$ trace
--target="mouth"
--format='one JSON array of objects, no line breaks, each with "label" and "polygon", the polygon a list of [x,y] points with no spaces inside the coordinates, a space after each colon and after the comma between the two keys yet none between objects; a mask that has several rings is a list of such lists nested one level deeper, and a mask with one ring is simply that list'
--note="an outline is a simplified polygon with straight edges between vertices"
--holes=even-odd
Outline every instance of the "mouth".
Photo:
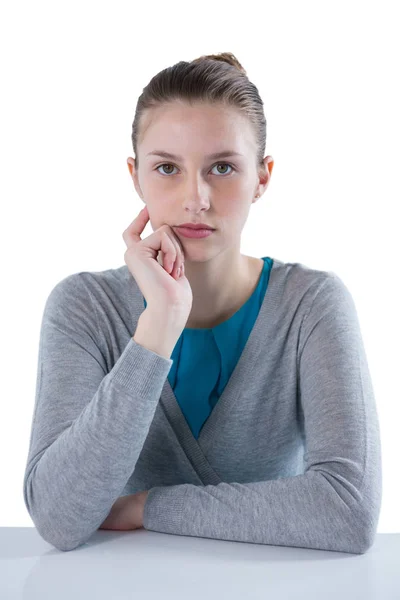
[{"label": "mouth", "polygon": [[204,224],[199,223],[201,224],[184,223],[175,227],[181,228],[199,230],[214,230],[211,226]]},{"label": "mouth", "polygon": [[208,237],[214,233],[214,229],[207,228],[203,228],[199,229],[200,228],[186,227],[178,226],[174,228],[178,234],[186,238],[199,239]]}]

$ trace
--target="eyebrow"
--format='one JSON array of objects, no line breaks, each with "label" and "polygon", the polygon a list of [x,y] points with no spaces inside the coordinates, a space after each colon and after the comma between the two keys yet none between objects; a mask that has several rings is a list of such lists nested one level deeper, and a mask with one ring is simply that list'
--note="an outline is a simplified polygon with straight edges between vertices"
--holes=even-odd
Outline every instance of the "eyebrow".
[{"label": "eyebrow", "polygon": [[[146,156],[154,155],[163,157],[168,159],[175,160],[183,160],[183,157],[165,151],[159,150],[155,150],[148,153]],[[208,155],[207,159],[217,159],[230,156],[244,156],[244,155],[235,151],[229,150],[219,152]]]}]

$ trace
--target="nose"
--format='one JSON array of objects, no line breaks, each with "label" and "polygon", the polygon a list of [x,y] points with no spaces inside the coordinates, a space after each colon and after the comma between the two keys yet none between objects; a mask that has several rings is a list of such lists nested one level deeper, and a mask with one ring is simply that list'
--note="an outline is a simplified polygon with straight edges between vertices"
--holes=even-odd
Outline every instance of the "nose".
[{"label": "nose", "polygon": [[208,210],[210,207],[210,200],[208,191],[205,188],[198,185],[192,185],[186,189],[184,195],[183,206],[184,210],[196,213],[202,211]]}]

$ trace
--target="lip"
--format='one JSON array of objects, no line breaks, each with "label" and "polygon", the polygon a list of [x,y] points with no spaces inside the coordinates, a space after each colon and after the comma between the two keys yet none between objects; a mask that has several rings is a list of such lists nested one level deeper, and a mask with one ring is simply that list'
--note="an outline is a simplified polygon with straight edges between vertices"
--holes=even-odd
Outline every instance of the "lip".
[{"label": "lip", "polygon": [[179,226],[175,228],[180,235],[187,238],[196,238],[194,239],[204,238],[210,236],[216,230],[212,229],[199,229]]},{"label": "lip", "polygon": [[213,230],[214,229],[206,224],[198,223],[200,224],[189,223],[185,223],[178,226],[176,227],[181,227],[195,229],[209,229]]}]

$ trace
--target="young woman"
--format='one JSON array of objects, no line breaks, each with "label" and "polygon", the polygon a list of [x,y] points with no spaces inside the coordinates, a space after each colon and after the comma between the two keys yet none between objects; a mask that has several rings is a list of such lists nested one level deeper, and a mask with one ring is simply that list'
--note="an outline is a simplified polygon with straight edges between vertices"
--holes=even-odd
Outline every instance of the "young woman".
[{"label": "young woman", "polygon": [[[177,64],[158,73],[144,89],[138,101],[131,135],[135,157],[127,160],[134,186],[145,206],[122,234],[126,245],[125,266],[100,272],[79,272],[65,278],[54,287],[46,303],[41,330],[36,400],[24,486],[25,504],[41,536],[62,551],[82,545],[97,529],[134,529],[141,527],[165,533],[363,554],[373,543],[381,506],[381,454],[378,415],[355,305],[349,291],[337,274],[274,258],[245,256],[240,251],[241,234],[253,203],[264,194],[271,178],[273,157],[265,156],[266,124],[261,97],[235,57],[228,52]],[[154,232],[143,240],[140,236],[149,218]]]}]

